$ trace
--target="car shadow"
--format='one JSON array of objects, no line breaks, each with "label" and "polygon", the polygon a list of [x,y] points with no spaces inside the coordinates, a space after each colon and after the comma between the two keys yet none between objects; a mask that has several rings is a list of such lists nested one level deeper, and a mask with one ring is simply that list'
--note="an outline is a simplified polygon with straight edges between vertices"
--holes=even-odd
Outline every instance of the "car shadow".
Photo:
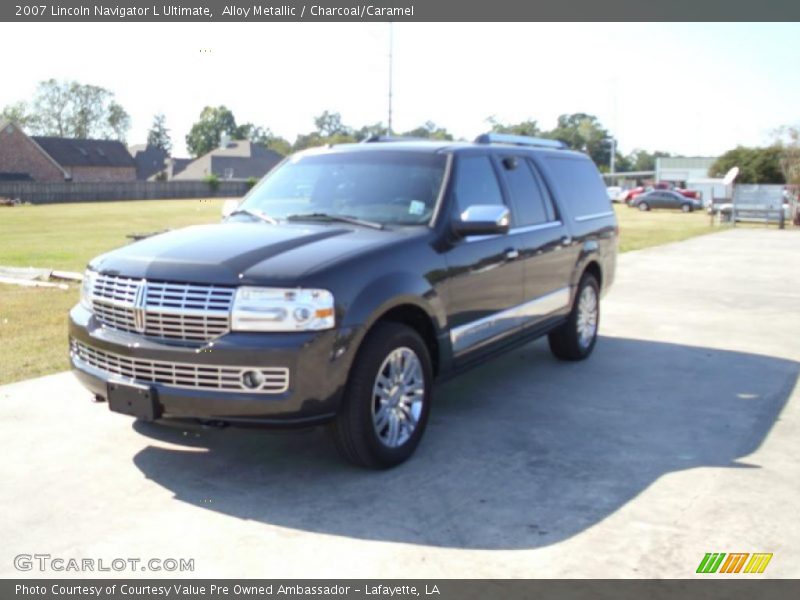
[{"label": "car shadow", "polygon": [[518,549],[544,546],[572,537],[618,510],[664,474],[697,467],[748,468],[737,460],[753,452],[765,438],[790,395],[800,371],[799,363],[772,357],[673,344],[602,337],[589,361],[568,364],[554,360],[542,340],[489,362],[439,387],[425,438],[412,460],[390,471],[374,472],[351,467],[339,459],[324,429],[280,433],[255,429],[216,429],[197,426],[134,423],[134,430],[157,441],[134,456],[134,463],[148,478],[171,491],[178,500],[232,516],[295,529],[364,539],[474,549]]}]

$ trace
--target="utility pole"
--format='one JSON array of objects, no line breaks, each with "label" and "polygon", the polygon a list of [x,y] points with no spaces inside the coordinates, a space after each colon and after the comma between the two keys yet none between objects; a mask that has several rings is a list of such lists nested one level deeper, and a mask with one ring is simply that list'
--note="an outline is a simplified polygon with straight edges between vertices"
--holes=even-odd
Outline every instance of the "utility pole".
[{"label": "utility pole", "polygon": [[387,134],[392,136],[392,108],[393,86],[393,22],[389,22],[389,71],[388,84],[389,82],[388,91],[388,111]]},{"label": "utility pole", "polygon": [[615,173],[615,165],[616,143],[616,139],[612,136],[610,140],[611,144],[610,163],[610,173],[613,174]]}]

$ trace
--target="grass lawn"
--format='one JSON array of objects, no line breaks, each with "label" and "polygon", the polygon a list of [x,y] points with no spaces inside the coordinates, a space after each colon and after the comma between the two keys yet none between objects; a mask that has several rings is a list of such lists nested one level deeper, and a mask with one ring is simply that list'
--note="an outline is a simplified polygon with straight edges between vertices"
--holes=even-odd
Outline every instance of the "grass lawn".
[{"label": "grass lawn", "polygon": [[703,210],[685,214],[677,210],[655,210],[644,212],[619,204],[614,204],[620,228],[619,251],[625,252],[662,244],[684,240],[699,235],[720,231],[720,227],[710,225],[710,218]]},{"label": "grass lawn", "polygon": [[[82,271],[91,257],[129,242],[127,234],[150,232],[219,220],[222,200],[175,200],[159,201],[93,203],[0,208],[0,265]],[[71,285],[69,290],[29,288],[0,284],[0,385],[68,369],[66,315],[78,299],[78,285]],[[620,248],[623,252],[679,240],[714,231],[707,216],[701,213],[687,214],[669,211],[642,212],[616,205],[621,231]]]},{"label": "grass lawn", "polygon": [[[91,203],[0,208],[0,265],[49,268],[82,272],[90,259],[98,254],[130,242],[127,234],[150,232],[219,220],[222,200],[180,200]],[[21,380],[68,369],[66,313],[78,302],[78,285],[71,284],[69,290],[30,288],[0,284],[0,384]]]}]

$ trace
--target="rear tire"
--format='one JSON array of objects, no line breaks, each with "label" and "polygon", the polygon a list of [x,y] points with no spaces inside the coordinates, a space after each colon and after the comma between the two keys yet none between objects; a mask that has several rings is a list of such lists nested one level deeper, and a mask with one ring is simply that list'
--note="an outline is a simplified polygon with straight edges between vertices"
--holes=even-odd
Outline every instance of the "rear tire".
[{"label": "rear tire", "polygon": [[387,322],[376,325],[364,341],[351,368],[341,409],[330,427],[337,449],[344,458],[358,466],[376,469],[385,469],[401,464],[413,454],[424,432],[429,414],[433,373],[431,359],[427,346],[416,331],[405,325]]},{"label": "rear tire", "polygon": [[553,354],[561,360],[576,361],[586,359],[591,353],[596,343],[600,312],[599,299],[599,286],[596,278],[591,273],[584,273],[578,285],[573,306],[567,321],[548,335],[549,345]]}]

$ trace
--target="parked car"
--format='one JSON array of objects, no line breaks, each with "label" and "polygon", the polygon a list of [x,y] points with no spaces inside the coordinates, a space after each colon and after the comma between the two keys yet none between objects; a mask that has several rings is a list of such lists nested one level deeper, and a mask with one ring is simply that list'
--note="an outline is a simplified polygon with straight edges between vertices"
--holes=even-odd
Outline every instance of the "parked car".
[{"label": "parked car", "polygon": [[613,202],[621,202],[620,198],[623,193],[623,189],[619,186],[608,186],[606,189],[609,199]]},{"label": "parked car", "polygon": [[553,141],[488,133],[472,143],[401,141],[392,138],[313,149],[296,154],[269,173],[220,224],[190,227],[147,238],[92,259],[85,274],[80,302],[70,311],[69,334],[71,364],[80,381],[113,411],[146,420],[193,419],[238,425],[292,426],[329,425],[340,453],[355,464],[378,469],[397,465],[411,456],[426,428],[435,381],[444,379],[507,349],[545,335],[556,358],[574,361],[588,358],[596,344],[601,298],[614,279],[618,231],[616,218],[594,163],[586,155],[567,150]]},{"label": "parked car", "polygon": [[637,196],[628,205],[632,208],[638,208],[639,210],[646,211],[656,208],[664,208],[679,209],[685,212],[691,212],[702,208],[701,203],[695,199],[689,198],[677,192],[669,190],[653,190]]},{"label": "parked car", "polygon": [[701,199],[701,195],[699,191],[682,188],[674,188],[674,191],[686,197],[695,199],[699,200]]},{"label": "parked car", "polygon": [[638,186],[627,190],[622,194],[620,198],[622,202],[629,205],[632,199],[641,194],[647,191],[644,187]]}]

